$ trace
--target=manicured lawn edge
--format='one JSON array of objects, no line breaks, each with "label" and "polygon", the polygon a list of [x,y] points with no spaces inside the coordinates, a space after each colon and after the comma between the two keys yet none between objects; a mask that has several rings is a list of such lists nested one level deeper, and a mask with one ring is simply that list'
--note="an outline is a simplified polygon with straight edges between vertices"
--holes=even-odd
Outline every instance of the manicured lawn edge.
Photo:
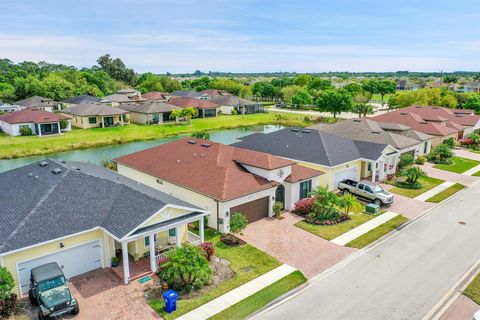
[{"label": "manicured lawn edge", "polygon": [[461,174],[476,166],[480,164],[480,162],[475,160],[459,157],[455,156],[451,158],[452,164],[448,165],[440,164],[434,165],[434,168]]},{"label": "manicured lawn edge", "polygon": [[426,200],[426,202],[438,203],[448,198],[449,197],[465,188],[465,186],[461,184],[457,183],[455,183],[455,184],[446,189],[439,193]]},{"label": "manicured lawn edge", "polygon": [[396,187],[396,186],[388,190],[389,191],[399,195],[405,196],[410,198],[414,198],[428,191],[446,181],[439,179],[431,177],[427,177],[425,178],[421,178],[420,177],[419,182],[423,185],[421,189],[411,189]]},{"label": "manicured lawn edge", "polygon": [[301,272],[297,270],[254,294],[209,318],[209,320],[238,320],[242,319],[266,306],[269,303],[282,295],[306,282],[307,280]]},{"label": "manicured lawn edge", "polygon": [[477,172],[471,175],[473,176],[480,177],[480,171]]},{"label": "manicured lawn edge", "polygon": [[363,248],[373,242],[397,228],[401,225],[408,221],[408,219],[402,215],[398,215],[385,223],[346,244],[347,247],[351,247],[359,249]]},{"label": "manicured lawn edge", "polygon": [[463,293],[465,295],[478,304],[480,304],[480,272],[472,281],[468,286]]}]

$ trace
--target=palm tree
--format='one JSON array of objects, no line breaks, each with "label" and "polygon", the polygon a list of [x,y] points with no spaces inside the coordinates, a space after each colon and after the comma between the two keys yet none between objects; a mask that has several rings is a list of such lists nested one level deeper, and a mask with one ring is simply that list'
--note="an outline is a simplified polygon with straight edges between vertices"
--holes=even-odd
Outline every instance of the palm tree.
[{"label": "palm tree", "polygon": [[179,119],[182,115],[182,111],[184,110],[178,109],[174,109],[176,110],[172,110],[169,117],[171,119],[175,119],[175,122],[177,126],[178,124]]},{"label": "palm tree", "polygon": [[198,110],[195,108],[191,107],[187,107],[183,109],[181,113],[181,116],[186,118],[187,120],[187,124],[190,124],[191,119],[198,116]]},{"label": "palm tree", "polygon": [[347,193],[341,197],[341,207],[345,210],[344,214],[347,215],[348,215],[351,209],[359,206],[360,204],[356,197],[351,194]]},{"label": "palm tree", "polygon": [[333,192],[328,191],[328,189],[324,187],[319,187],[310,194],[315,198],[315,200],[312,206],[313,218],[315,220],[327,220],[339,215],[337,213],[337,208],[341,205],[341,201],[339,196]]},{"label": "palm tree", "polygon": [[358,103],[354,105],[352,111],[358,114],[359,118],[363,117],[366,117],[367,114],[373,114],[374,112],[374,107],[365,103]]}]

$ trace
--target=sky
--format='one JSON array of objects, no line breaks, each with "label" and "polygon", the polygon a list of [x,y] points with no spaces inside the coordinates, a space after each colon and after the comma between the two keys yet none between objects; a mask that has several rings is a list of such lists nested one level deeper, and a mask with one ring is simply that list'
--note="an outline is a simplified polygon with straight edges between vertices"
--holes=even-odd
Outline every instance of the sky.
[{"label": "sky", "polygon": [[123,60],[127,66],[138,72],[170,73],[183,73],[200,71],[249,72],[271,72],[275,71],[306,72],[346,71],[351,72],[408,70],[413,71],[480,71],[480,0],[328,0],[307,1],[265,0],[175,0],[116,0],[0,0],[0,57],[19,62],[24,60],[66,64],[78,67],[91,67],[99,56],[108,53]]}]

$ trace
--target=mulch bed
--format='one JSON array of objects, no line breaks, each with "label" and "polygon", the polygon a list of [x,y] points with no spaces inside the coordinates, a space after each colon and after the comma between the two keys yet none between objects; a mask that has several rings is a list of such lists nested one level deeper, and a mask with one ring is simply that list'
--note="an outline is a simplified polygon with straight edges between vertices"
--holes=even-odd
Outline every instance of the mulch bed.
[{"label": "mulch bed", "polygon": [[231,234],[222,234],[220,238],[221,242],[228,246],[233,247],[244,245],[246,242]]}]

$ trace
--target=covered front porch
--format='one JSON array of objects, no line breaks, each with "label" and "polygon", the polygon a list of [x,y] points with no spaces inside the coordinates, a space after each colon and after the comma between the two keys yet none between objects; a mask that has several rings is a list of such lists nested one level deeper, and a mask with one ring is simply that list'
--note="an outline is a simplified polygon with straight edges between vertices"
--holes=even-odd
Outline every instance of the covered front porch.
[{"label": "covered front porch", "polygon": [[393,175],[395,174],[400,155],[396,150],[391,152],[383,155],[376,161],[370,161],[368,167],[371,174],[370,178],[372,182],[378,181],[382,181],[386,179],[389,175]]},{"label": "covered front porch", "polygon": [[[115,247],[121,262],[119,266],[112,269],[120,276],[124,279],[126,285],[132,280],[157,271],[158,265],[167,258],[167,254],[171,252],[176,248],[186,244],[195,245],[199,245],[204,242],[204,217],[209,213],[201,213],[195,212],[189,214],[171,219],[148,226],[137,230],[127,238],[120,241],[115,241]],[[198,235],[188,230],[188,223],[198,223],[199,234]]]}]

